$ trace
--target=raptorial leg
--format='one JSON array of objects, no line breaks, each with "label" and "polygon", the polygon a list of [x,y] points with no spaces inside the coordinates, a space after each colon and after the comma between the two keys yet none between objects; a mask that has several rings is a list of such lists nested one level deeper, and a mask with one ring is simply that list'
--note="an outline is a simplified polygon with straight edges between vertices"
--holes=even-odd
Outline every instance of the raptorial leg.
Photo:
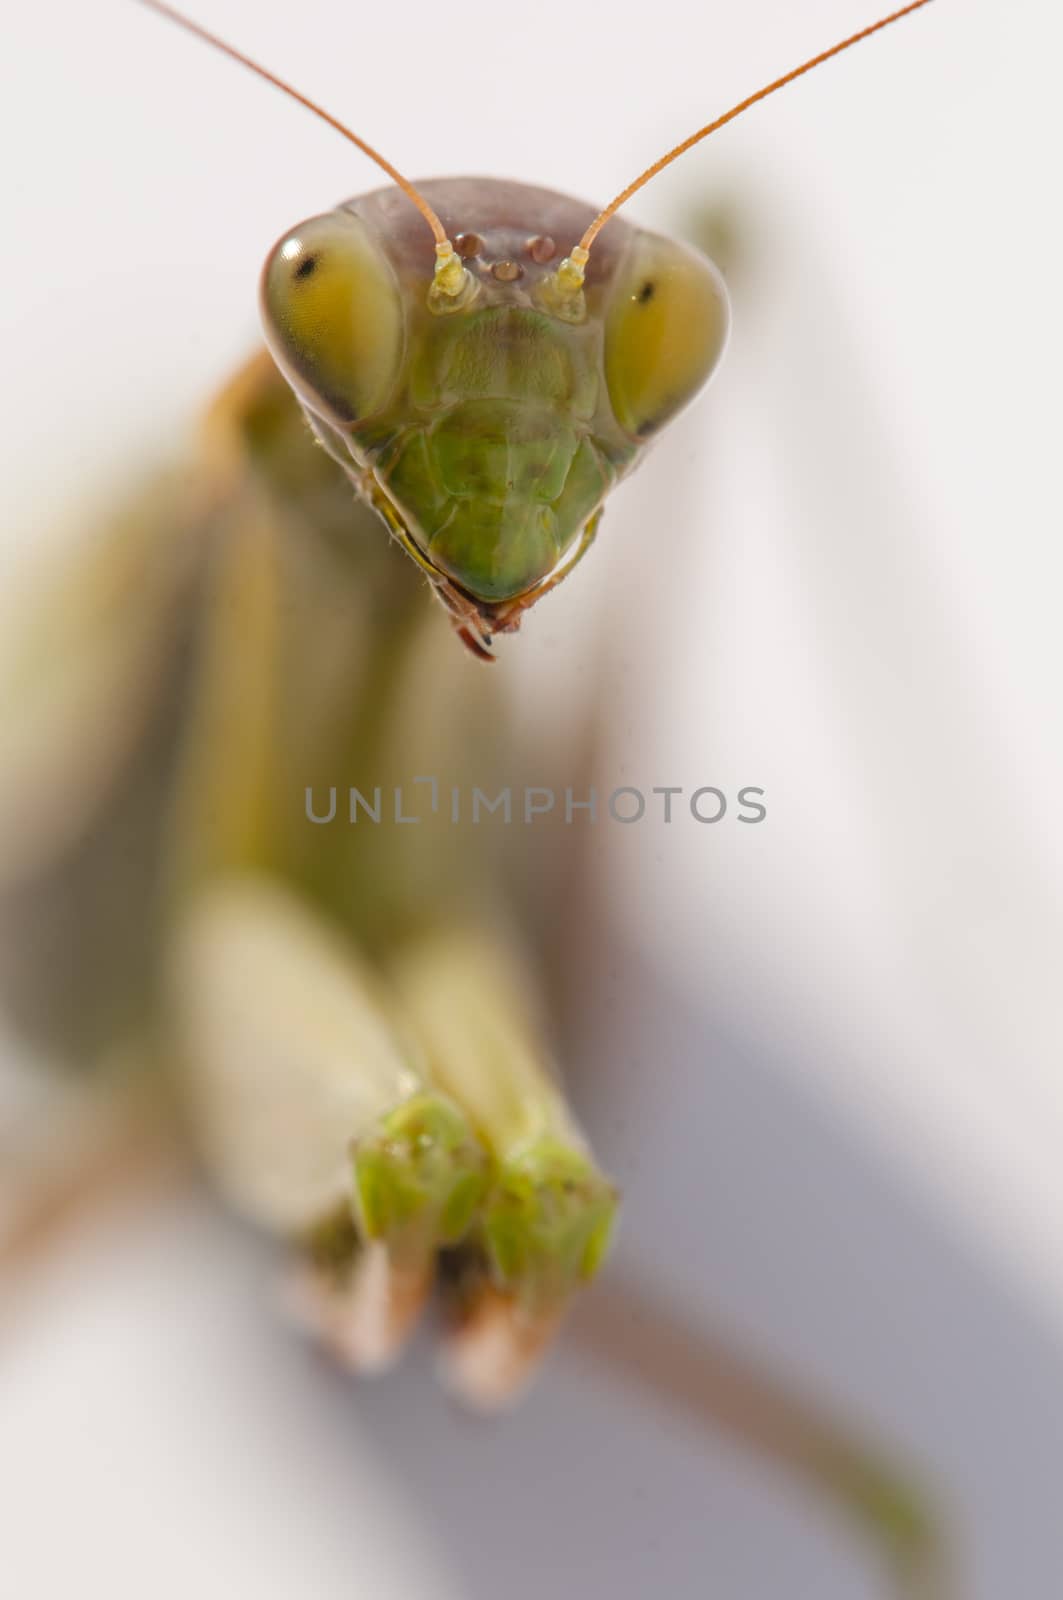
[{"label": "raptorial leg", "polygon": [[240,1212],[292,1246],[298,1263],[285,1298],[295,1317],[349,1366],[363,1373],[389,1365],[411,1330],[435,1279],[438,1252],[463,1238],[487,1188],[487,1156],[460,1107],[433,1080],[382,983],[345,932],[281,881],[262,874],[233,874],[194,894],[178,920],[167,966],[167,995],[181,1083],[203,1158],[218,1185]]},{"label": "raptorial leg", "polygon": [[443,1374],[466,1402],[490,1410],[515,1399],[535,1370],[580,1285],[595,1276],[608,1248],[617,1205],[617,1192],[597,1166],[552,1070],[530,970],[504,929],[477,930],[460,926],[446,929],[399,954],[389,973],[405,1018],[421,1042],[431,1072],[443,1090],[462,1107],[491,1156],[491,1181],[462,1251],[446,1264],[445,1285],[453,1324]]}]

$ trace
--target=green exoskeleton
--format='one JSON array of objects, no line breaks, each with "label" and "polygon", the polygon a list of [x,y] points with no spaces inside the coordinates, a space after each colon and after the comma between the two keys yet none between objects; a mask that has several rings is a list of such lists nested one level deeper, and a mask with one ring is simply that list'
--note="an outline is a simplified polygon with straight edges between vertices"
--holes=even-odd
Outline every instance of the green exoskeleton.
[{"label": "green exoskeleton", "polygon": [[[292,1246],[291,1308],[313,1334],[360,1372],[392,1360],[437,1283],[450,1311],[448,1370],[457,1389],[481,1405],[505,1401],[531,1372],[579,1285],[594,1277],[607,1252],[618,1200],[573,1115],[554,1065],[520,863],[505,849],[504,819],[448,809],[467,773],[508,786],[519,762],[495,678],[474,661],[573,569],[594,538],[606,499],[654,436],[704,385],[724,349],[729,313],[721,274],[699,253],[612,215],[661,161],[604,211],[526,184],[467,178],[409,185],[382,162],[397,181],[290,229],[269,255],[260,288],[267,343],[210,410],[195,470],[150,488],[59,583],[32,626],[2,692],[6,766],[0,790],[0,867],[10,913],[2,973],[15,1015],[62,1056],[121,1072],[131,1061],[163,1068],[205,1167],[238,1208]],[[763,1408],[747,1432],[819,1477],[883,1534],[909,1592],[925,1594],[929,1537],[919,1514],[885,1475],[802,1414],[767,1424]],[[928,2],[918,0],[818,60]],[[238,53],[148,0],[231,55]]]},{"label": "green exoskeleton", "polygon": [[681,244],[616,221],[590,259],[583,282],[566,290],[558,241],[579,238],[595,218],[592,209],[558,194],[492,179],[460,179],[423,183],[417,189],[456,243],[456,292],[439,288],[431,234],[399,188],[376,191],[298,226],[279,243],[266,263],[262,297],[269,348],[301,400],[313,431],[391,528],[449,608],[467,645],[484,654],[492,635],[516,629],[524,612],[564,577],[592,541],[607,493],[637,462],[647,441],[699,391],[720,358],[728,322],[726,290],[711,262]]}]

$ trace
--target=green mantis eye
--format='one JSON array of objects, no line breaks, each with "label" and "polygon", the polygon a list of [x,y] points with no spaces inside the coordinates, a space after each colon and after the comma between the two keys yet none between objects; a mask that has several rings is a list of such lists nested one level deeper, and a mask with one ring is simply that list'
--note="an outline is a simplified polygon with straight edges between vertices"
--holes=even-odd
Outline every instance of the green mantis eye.
[{"label": "green mantis eye", "polygon": [[402,353],[403,321],[399,289],[393,270],[363,223],[353,215],[339,212],[310,219],[287,234],[270,253],[262,278],[261,299],[267,342],[283,374],[312,409],[325,411],[333,420],[350,423],[371,414],[384,404],[397,376]]},{"label": "green mantis eye", "polygon": [[641,439],[669,421],[698,392],[716,367],[726,341],[729,322],[728,298],[721,276],[709,260],[667,239],[642,233],[631,246],[606,321],[604,354],[606,379],[613,410],[622,428]]}]

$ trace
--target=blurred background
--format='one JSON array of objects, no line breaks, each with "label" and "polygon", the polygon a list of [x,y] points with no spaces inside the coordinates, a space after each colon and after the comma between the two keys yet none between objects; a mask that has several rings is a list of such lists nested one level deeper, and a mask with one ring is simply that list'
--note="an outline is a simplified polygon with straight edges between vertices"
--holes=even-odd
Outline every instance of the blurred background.
[{"label": "blurred background", "polygon": [[[501,666],[528,711],[563,721],[581,685],[605,697],[598,786],[764,788],[764,824],[647,818],[587,833],[588,909],[572,947],[574,1084],[596,1147],[627,1197],[619,1257],[679,1306],[870,1431],[937,1485],[963,1538],[966,1597],[1052,1593],[1063,1559],[1056,1488],[1063,1441],[1063,1225],[1060,833],[1059,420],[1058,11],[1037,1],[944,0],[760,107],[663,175],[630,207],[632,221],[722,242],[736,312],[731,349],[713,385],[616,497],[585,567],[531,617]],[[5,1312],[0,1335],[0,1506],[8,1580],[23,1594],[257,1595],[528,1596],[544,1593],[858,1597],[880,1593],[865,1553],[802,1495],[725,1442],[673,1423],[563,1344],[522,1411],[498,1424],[468,1421],[432,1385],[427,1343],[393,1378],[353,1390],[271,1318],[267,1263],[203,1196],[182,1190],[79,1230]],[[8,28],[0,100],[6,158],[0,570],[7,586],[128,473],[179,448],[197,410],[256,339],[256,277],[267,247],[294,221],[377,184],[374,168],[275,93],[125,0],[54,0]],[[868,0],[733,0],[594,8],[337,4],[200,0],[194,14],[349,120],[411,176],[484,172],[605,200],[659,153],[760,84],[875,17]]]}]

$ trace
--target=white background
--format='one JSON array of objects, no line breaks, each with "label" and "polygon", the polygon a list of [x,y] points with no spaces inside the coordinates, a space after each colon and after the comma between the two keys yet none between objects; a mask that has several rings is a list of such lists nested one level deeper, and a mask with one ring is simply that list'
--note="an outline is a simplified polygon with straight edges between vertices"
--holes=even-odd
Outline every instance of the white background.
[{"label": "white background", "polygon": [[[563,690],[604,640],[610,712],[600,783],[765,786],[765,825],[600,827],[592,854],[608,910],[586,1051],[603,1068],[585,1091],[588,1119],[628,1190],[627,1255],[876,1425],[944,1481],[970,1534],[972,1595],[1043,1594],[1057,1581],[1061,1555],[1046,1496],[1063,1441],[1063,1094],[1060,1061],[1060,627],[1058,66],[1063,27],[1046,0],[945,0],[749,114],[638,197],[632,217],[669,230],[697,203],[726,203],[737,231],[734,338],[723,372],[608,511],[597,549],[499,669]],[[673,1437],[563,1359],[506,1433],[471,1434],[431,1396],[423,1369],[357,1402],[258,1321],[259,1263],[192,1201],[98,1256],[87,1245],[23,1313],[0,1373],[5,1565],[24,1594],[135,1594],[149,1568],[155,1593],[451,1594],[573,1592],[622,1594],[853,1595],[864,1571],[738,1458]],[[255,337],[254,282],[264,251],[291,222],[377,183],[374,169],[303,112],[131,4],[56,2],[8,26],[3,69],[3,560],[18,568],[95,492],[178,443],[195,409]],[[209,1],[197,15],[338,111],[413,176],[485,171],[604,199],[663,149],[763,81],[873,16],[851,0],[516,6],[465,0],[460,7]]]}]

